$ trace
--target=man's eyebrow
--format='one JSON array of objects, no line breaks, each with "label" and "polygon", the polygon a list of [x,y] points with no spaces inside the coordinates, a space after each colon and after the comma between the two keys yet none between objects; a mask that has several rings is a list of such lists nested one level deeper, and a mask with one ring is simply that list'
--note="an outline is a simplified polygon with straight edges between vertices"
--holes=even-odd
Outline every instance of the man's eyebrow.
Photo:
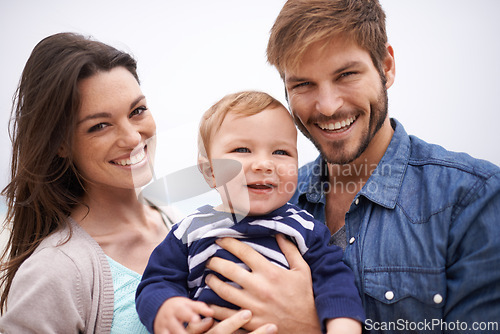
[{"label": "man's eyebrow", "polygon": [[[112,117],[110,113],[104,112],[101,112],[97,113],[89,115],[82,119],[77,122],[77,125],[89,120],[101,118],[110,118]],[[145,97],[146,96],[142,95],[133,100],[132,103],[130,105],[130,109],[133,109],[139,102],[145,98]]]},{"label": "man's eyebrow", "polygon": [[362,63],[358,61],[351,61],[338,68],[335,72],[334,70],[333,74],[338,74],[343,72],[351,68],[359,66]]},{"label": "man's eyebrow", "polygon": [[285,83],[292,83],[308,81],[306,78],[302,78],[297,76],[291,76],[286,78]]}]

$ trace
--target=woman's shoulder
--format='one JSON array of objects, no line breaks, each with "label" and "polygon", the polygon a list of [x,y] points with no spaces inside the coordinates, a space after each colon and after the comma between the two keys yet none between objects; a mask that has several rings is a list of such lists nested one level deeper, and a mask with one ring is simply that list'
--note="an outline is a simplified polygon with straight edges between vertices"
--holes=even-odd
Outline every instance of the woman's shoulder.
[{"label": "woman's shoulder", "polygon": [[[30,257],[23,262],[16,273],[8,296],[6,317],[0,323],[0,327],[21,326],[32,328],[31,320],[22,318],[28,314],[39,314],[43,317],[56,313],[61,315],[65,321],[46,321],[47,332],[65,332],[69,328],[90,328],[103,323],[103,315],[98,313],[99,307],[106,310],[106,317],[112,317],[113,305],[113,292],[111,274],[105,255],[95,241],[81,228],[73,222],[68,227],[53,233],[42,241]],[[65,327],[65,330],[56,331],[52,329]]]},{"label": "woman's shoulder", "polygon": [[32,258],[38,260],[42,260],[46,259],[55,262],[72,264],[76,266],[87,265],[93,262],[102,260],[100,255],[104,256],[102,250],[96,241],[75,222],[70,219],[68,226],[53,233],[43,240],[28,260]]},{"label": "woman's shoulder", "polygon": [[27,274],[30,276],[40,272],[41,275],[52,279],[65,277],[71,281],[71,278],[84,281],[86,276],[92,276],[97,271],[101,271],[106,257],[96,242],[81,228],[72,223],[67,227],[53,233],[43,240],[30,257],[25,260],[20,267],[16,276]]}]

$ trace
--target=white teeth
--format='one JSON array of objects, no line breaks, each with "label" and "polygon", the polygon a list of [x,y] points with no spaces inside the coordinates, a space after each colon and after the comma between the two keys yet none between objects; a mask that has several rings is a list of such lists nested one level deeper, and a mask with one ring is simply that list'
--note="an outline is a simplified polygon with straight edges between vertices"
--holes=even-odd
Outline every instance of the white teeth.
[{"label": "white teeth", "polygon": [[338,130],[345,127],[350,126],[356,119],[356,117],[351,117],[347,119],[340,122],[330,123],[332,122],[326,123],[318,123],[318,125],[321,129],[326,130]]},{"label": "white teeth", "polygon": [[146,156],[144,149],[142,149],[133,156],[130,157],[130,159],[126,159],[117,161],[113,161],[114,163],[119,165],[124,166],[134,165],[142,161]]}]

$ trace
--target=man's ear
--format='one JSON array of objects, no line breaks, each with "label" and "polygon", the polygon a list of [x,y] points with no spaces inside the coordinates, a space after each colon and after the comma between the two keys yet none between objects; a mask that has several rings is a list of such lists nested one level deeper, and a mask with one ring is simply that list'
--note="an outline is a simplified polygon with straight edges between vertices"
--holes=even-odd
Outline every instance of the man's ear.
[{"label": "man's ear", "polygon": [[394,51],[392,47],[388,42],[386,45],[387,53],[385,58],[382,64],[386,80],[386,85],[385,83],[386,89],[387,89],[393,85],[395,78],[395,64]]},{"label": "man's ear", "polygon": [[202,174],[209,187],[214,188],[216,187],[215,177],[214,175],[212,166],[210,161],[207,157],[202,155],[198,155],[198,168],[199,170]]}]

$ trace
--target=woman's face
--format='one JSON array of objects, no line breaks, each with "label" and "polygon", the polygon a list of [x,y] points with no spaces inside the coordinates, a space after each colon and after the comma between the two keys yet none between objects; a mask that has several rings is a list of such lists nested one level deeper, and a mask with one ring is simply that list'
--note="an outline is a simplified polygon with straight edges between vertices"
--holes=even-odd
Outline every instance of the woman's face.
[{"label": "woman's face", "polygon": [[131,73],[123,67],[116,67],[109,71],[100,72],[79,82],[78,86],[81,97],[81,107],[77,116],[77,123],[74,135],[72,151],[75,165],[84,178],[87,190],[96,189],[103,189],[108,191],[112,188],[129,189],[136,188],[145,184],[150,181],[152,174],[149,165],[150,156],[154,153],[154,145],[148,145],[149,139],[155,134],[156,126],[153,118],[147,107],[146,100],[137,81]]}]

